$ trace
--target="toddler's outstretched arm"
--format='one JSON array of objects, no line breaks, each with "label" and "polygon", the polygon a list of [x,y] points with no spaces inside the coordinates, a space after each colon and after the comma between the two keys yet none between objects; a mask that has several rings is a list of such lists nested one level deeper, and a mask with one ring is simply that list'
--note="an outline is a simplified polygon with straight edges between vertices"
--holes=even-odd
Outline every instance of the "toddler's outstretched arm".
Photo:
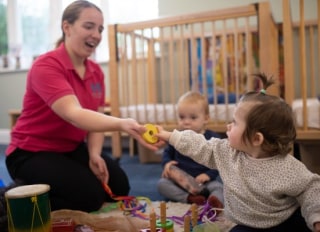
[{"label": "toddler's outstretched arm", "polygon": [[157,126],[158,132],[155,136],[156,136],[161,140],[166,141],[164,142],[168,142],[172,132],[166,131],[163,127],[159,126]]}]

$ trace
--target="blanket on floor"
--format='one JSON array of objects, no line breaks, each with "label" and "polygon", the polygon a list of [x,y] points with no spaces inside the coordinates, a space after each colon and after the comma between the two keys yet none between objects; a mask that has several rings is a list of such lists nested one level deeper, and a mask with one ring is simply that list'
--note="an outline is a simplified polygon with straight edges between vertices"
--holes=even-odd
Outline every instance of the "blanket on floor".
[{"label": "blanket on floor", "polygon": [[[157,218],[161,218],[161,213],[160,202],[154,201],[156,202],[148,202],[142,203],[145,207],[137,212],[131,212],[127,211],[117,203],[106,203],[99,211],[91,213],[87,213],[79,211],[67,210],[58,210],[52,212],[52,221],[61,218],[70,218],[74,220],[76,224],[81,224],[90,226],[95,232],[138,232],[144,229],[150,228],[149,217],[150,212],[155,212]],[[183,220],[184,216],[190,213],[191,207],[193,205],[173,202],[166,202],[166,206],[165,217],[174,221],[174,232],[184,232]],[[208,221],[208,217],[204,219],[204,222],[199,222],[204,225],[207,224],[212,228],[214,227],[216,232],[227,232],[235,225],[224,217],[222,212],[216,219],[214,222]],[[199,206],[197,213],[201,213],[201,209]]]}]

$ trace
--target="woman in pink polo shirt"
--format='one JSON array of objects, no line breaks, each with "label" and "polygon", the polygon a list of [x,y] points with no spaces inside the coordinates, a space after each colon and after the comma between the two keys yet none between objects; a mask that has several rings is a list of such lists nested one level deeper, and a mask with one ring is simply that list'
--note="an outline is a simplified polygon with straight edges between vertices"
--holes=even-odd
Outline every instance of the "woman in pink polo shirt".
[{"label": "woman in pink polo shirt", "polygon": [[157,148],[147,144],[140,135],[145,131],[144,126],[140,125],[133,119],[124,119],[108,116],[103,113],[105,93],[104,75],[99,65],[88,58],[95,50],[102,38],[103,26],[103,14],[98,7],[87,1],[78,0],[73,2],[64,10],[61,27],[63,34],[57,44],[57,48],[39,57],[32,66],[28,74],[22,112],[12,132],[11,142],[6,152],[7,154],[6,162],[8,170],[13,180],[20,180],[27,184],[45,183],[51,186],[50,197],[52,210],[63,209],[83,210],[88,212],[98,210],[104,202],[113,200],[103,189],[101,182],[107,183],[115,195],[123,196],[129,193],[130,188],[127,176],[123,170],[110,157],[101,154],[104,140],[104,131],[123,131],[131,135],[144,145],[152,149]]}]

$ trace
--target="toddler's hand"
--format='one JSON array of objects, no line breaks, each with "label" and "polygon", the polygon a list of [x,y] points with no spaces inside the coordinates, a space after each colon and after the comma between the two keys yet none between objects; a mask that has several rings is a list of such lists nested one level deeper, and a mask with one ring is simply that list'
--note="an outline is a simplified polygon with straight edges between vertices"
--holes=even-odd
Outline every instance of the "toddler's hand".
[{"label": "toddler's hand", "polygon": [[320,232],[320,222],[316,222],[315,224],[314,222],[314,232]]},{"label": "toddler's hand", "polygon": [[151,150],[156,151],[164,145],[164,143],[163,141],[159,141],[159,142],[153,144],[149,143],[144,139],[142,135],[147,131],[147,129],[144,125],[140,125],[136,120],[129,118],[125,118],[127,119],[122,119],[122,125],[121,123],[122,129],[122,130],[126,132],[132,136],[134,138],[141,144]]},{"label": "toddler's hand", "polygon": [[167,163],[166,164],[164,167],[162,174],[162,177],[168,178],[169,176],[170,171],[170,167],[173,165],[177,165],[178,163],[178,162],[173,160],[171,161],[170,161]]},{"label": "toddler's hand", "polygon": [[203,184],[209,181],[210,179],[210,177],[205,173],[201,173],[203,174],[198,175],[195,179],[198,183]]},{"label": "toddler's hand", "polygon": [[163,141],[168,142],[172,132],[167,131],[162,127],[158,125],[157,126],[158,132],[155,136],[159,138],[159,139]]}]

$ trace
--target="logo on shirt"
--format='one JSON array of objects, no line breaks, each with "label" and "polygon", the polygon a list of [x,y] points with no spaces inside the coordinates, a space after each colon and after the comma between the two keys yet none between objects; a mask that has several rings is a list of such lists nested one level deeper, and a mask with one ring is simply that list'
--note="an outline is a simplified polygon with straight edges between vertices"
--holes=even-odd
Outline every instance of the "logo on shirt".
[{"label": "logo on shirt", "polygon": [[91,92],[93,97],[96,98],[101,98],[102,96],[102,87],[100,83],[91,83]]}]

